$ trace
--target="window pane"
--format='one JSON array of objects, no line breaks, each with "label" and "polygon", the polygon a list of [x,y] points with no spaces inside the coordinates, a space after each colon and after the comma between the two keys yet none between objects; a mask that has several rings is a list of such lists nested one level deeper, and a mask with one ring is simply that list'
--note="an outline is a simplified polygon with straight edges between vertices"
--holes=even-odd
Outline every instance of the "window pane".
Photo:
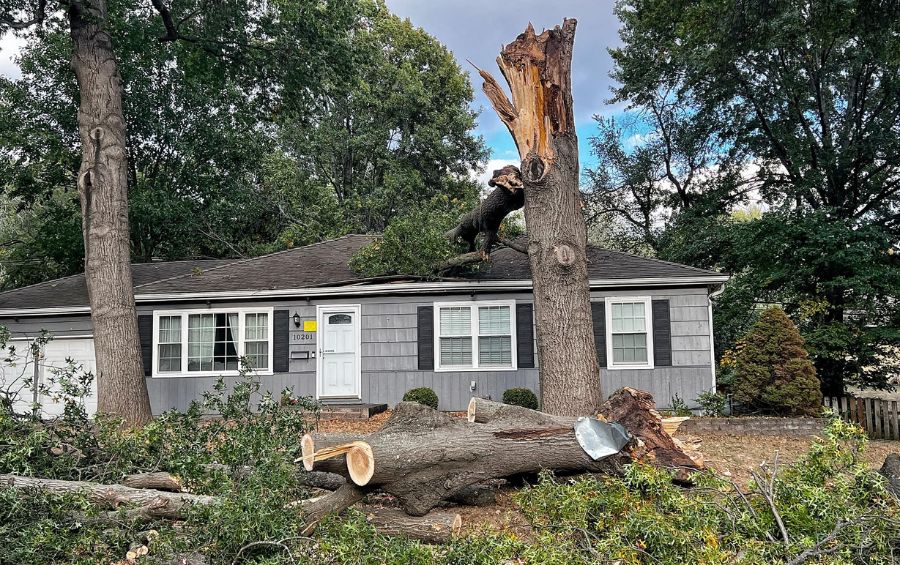
[{"label": "window pane", "polygon": [[471,335],[471,307],[465,307],[446,307],[440,309],[440,335]]},{"label": "window pane", "polygon": [[159,328],[158,343],[181,343],[181,316],[160,316],[158,320]]},{"label": "window pane", "polygon": [[511,347],[511,336],[483,336],[479,338],[479,366],[495,366],[508,367],[512,366]]},{"label": "window pane", "polygon": [[645,313],[645,305],[642,301],[632,303],[612,303],[612,332],[642,332],[646,331]]},{"label": "window pane", "polygon": [[347,314],[335,314],[329,316],[328,321],[328,325],[344,325],[352,323],[352,319],[351,315]]},{"label": "window pane", "polygon": [[222,370],[233,371],[238,369],[237,343],[238,313],[217,313],[215,314],[195,314],[189,316],[188,325],[188,371],[217,371]]},{"label": "window pane", "polygon": [[613,362],[625,364],[642,364],[647,363],[648,358],[647,343],[647,338],[645,333],[640,333],[636,334],[615,334],[612,336],[613,344]]},{"label": "window pane", "polygon": [[251,313],[245,315],[245,340],[268,340],[268,313]]},{"label": "window pane", "polygon": [[451,366],[468,367],[472,366],[472,337],[459,337],[443,338],[440,338],[440,366],[445,367]]},{"label": "window pane", "polygon": [[268,369],[268,343],[264,341],[259,342],[247,342],[245,345],[245,356],[251,368],[256,369]]},{"label": "window pane", "polygon": [[181,343],[176,344],[159,344],[158,349],[158,372],[181,372]]},{"label": "window pane", "polygon": [[488,306],[486,307],[479,307],[479,334],[484,335],[510,334],[510,308],[507,306]]}]

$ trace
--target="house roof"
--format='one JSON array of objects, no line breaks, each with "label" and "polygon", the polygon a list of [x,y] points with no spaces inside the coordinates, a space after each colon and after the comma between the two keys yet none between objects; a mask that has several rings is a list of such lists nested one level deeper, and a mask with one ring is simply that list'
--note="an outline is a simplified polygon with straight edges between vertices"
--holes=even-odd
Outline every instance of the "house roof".
[{"label": "house roof", "polygon": [[[30,285],[17,289],[0,292],[0,309],[19,308],[33,308],[83,306],[88,304],[88,299],[84,273]],[[234,262],[234,260],[192,260],[164,262],[132,264],[132,279],[135,287],[155,281],[206,270]]]},{"label": "house roof", "polygon": [[[343,237],[249,259],[181,261],[133,265],[134,292],[138,303],[169,300],[258,298],[268,296],[305,296],[335,293],[409,293],[474,286],[495,289],[530,289],[531,273],[527,256],[509,248],[496,249],[491,256],[491,263],[473,273],[430,281],[407,277],[362,279],[349,268],[349,260],[359,249],[375,240],[374,235],[349,235]],[[695,285],[718,284],[728,278],[720,273],[590,246],[588,250],[588,271],[592,286]],[[88,303],[84,275],[76,275],[0,293],[0,314],[11,315],[22,312],[86,311]]]}]

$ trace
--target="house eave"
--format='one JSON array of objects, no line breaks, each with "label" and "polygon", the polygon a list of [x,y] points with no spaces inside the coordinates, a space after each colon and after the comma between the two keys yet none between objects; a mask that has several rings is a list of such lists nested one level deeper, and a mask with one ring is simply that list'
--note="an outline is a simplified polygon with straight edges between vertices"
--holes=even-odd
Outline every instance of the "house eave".
[{"label": "house eave", "polygon": [[[461,280],[457,281],[416,282],[369,284],[357,284],[342,286],[286,289],[175,293],[135,294],[136,304],[149,304],[163,302],[254,300],[269,298],[301,298],[353,296],[439,294],[458,292],[503,292],[532,290],[532,280],[488,281]],[[678,287],[716,285],[724,283],[730,278],[726,275],[702,275],[693,277],[613,279],[595,279],[590,281],[591,290],[630,287]],[[0,309],[0,317],[18,317],[79,314],[91,312],[88,306]]]}]

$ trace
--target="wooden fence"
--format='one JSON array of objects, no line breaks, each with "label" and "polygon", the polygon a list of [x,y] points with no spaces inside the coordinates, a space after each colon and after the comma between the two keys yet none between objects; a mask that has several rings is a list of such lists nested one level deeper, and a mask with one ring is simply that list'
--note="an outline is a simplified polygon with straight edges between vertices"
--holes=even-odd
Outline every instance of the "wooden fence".
[{"label": "wooden fence", "polygon": [[898,413],[898,401],[892,401],[873,398],[831,397],[826,397],[823,402],[824,406],[831,409],[844,420],[856,423],[865,430],[870,438],[900,440],[900,413]]}]

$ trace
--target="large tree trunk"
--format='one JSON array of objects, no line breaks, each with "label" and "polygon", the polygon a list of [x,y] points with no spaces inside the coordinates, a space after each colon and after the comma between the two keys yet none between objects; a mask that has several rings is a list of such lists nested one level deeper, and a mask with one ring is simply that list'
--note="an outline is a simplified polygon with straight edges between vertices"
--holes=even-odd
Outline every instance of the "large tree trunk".
[{"label": "large tree trunk", "polygon": [[68,11],[73,49],[71,64],[78,82],[80,97],[78,120],[82,149],[82,161],[78,182],[82,208],[86,282],[91,309],[97,370],[98,411],[122,417],[127,425],[139,425],[151,420],[150,402],[144,378],[131,275],[128,213],[126,137],[122,103],[122,86],[110,37],[103,28],[106,18],[106,0],[69,3]]},{"label": "large tree trunk", "polygon": [[531,25],[511,43],[503,48],[497,61],[511,91],[512,101],[508,100],[496,80],[487,72],[479,70],[485,81],[483,89],[501,120],[506,124],[518,147],[525,195],[525,213],[536,310],[542,411],[561,415],[591,414],[602,402],[599,372],[592,327],[586,255],[587,235],[578,183],[579,179],[578,148],[573,111],[570,70],[576,20],[567,18],[562,25],[537,35]]},{"label": "large tree trunk", "polygon": [[[364,438],[367,449],[345,443],[346,436],[306,436],[303,441],[304,463],[316,470],[341,474],[363,489],[356,494],[376,488],[394,495],[408,514],[421,516],[439,504],[472,487],[490,480],[535,472],[545,469],[563,472],[620,474],[624,464],[638,459],[678,471],[685,480],[689,471],[701,468],[665,432],[648,393],[626,388],[616,392],[602,408],[601,415],[609,421],[619,421],[635,439],[622,452],[594,461],[584,450],[576,437],[573,417],[552,415],[519,407],[482,400],[471,403],[469,419],[455,418],[416,403],[401,402],[382,429]],[[313,461],[315,451],[337,454],[329,459]],[[342,496],[355,491],[349,486],[335,498],[336,507],[343,505]],[[330,449],[334,444],[349,445],[348,449]]]}]

